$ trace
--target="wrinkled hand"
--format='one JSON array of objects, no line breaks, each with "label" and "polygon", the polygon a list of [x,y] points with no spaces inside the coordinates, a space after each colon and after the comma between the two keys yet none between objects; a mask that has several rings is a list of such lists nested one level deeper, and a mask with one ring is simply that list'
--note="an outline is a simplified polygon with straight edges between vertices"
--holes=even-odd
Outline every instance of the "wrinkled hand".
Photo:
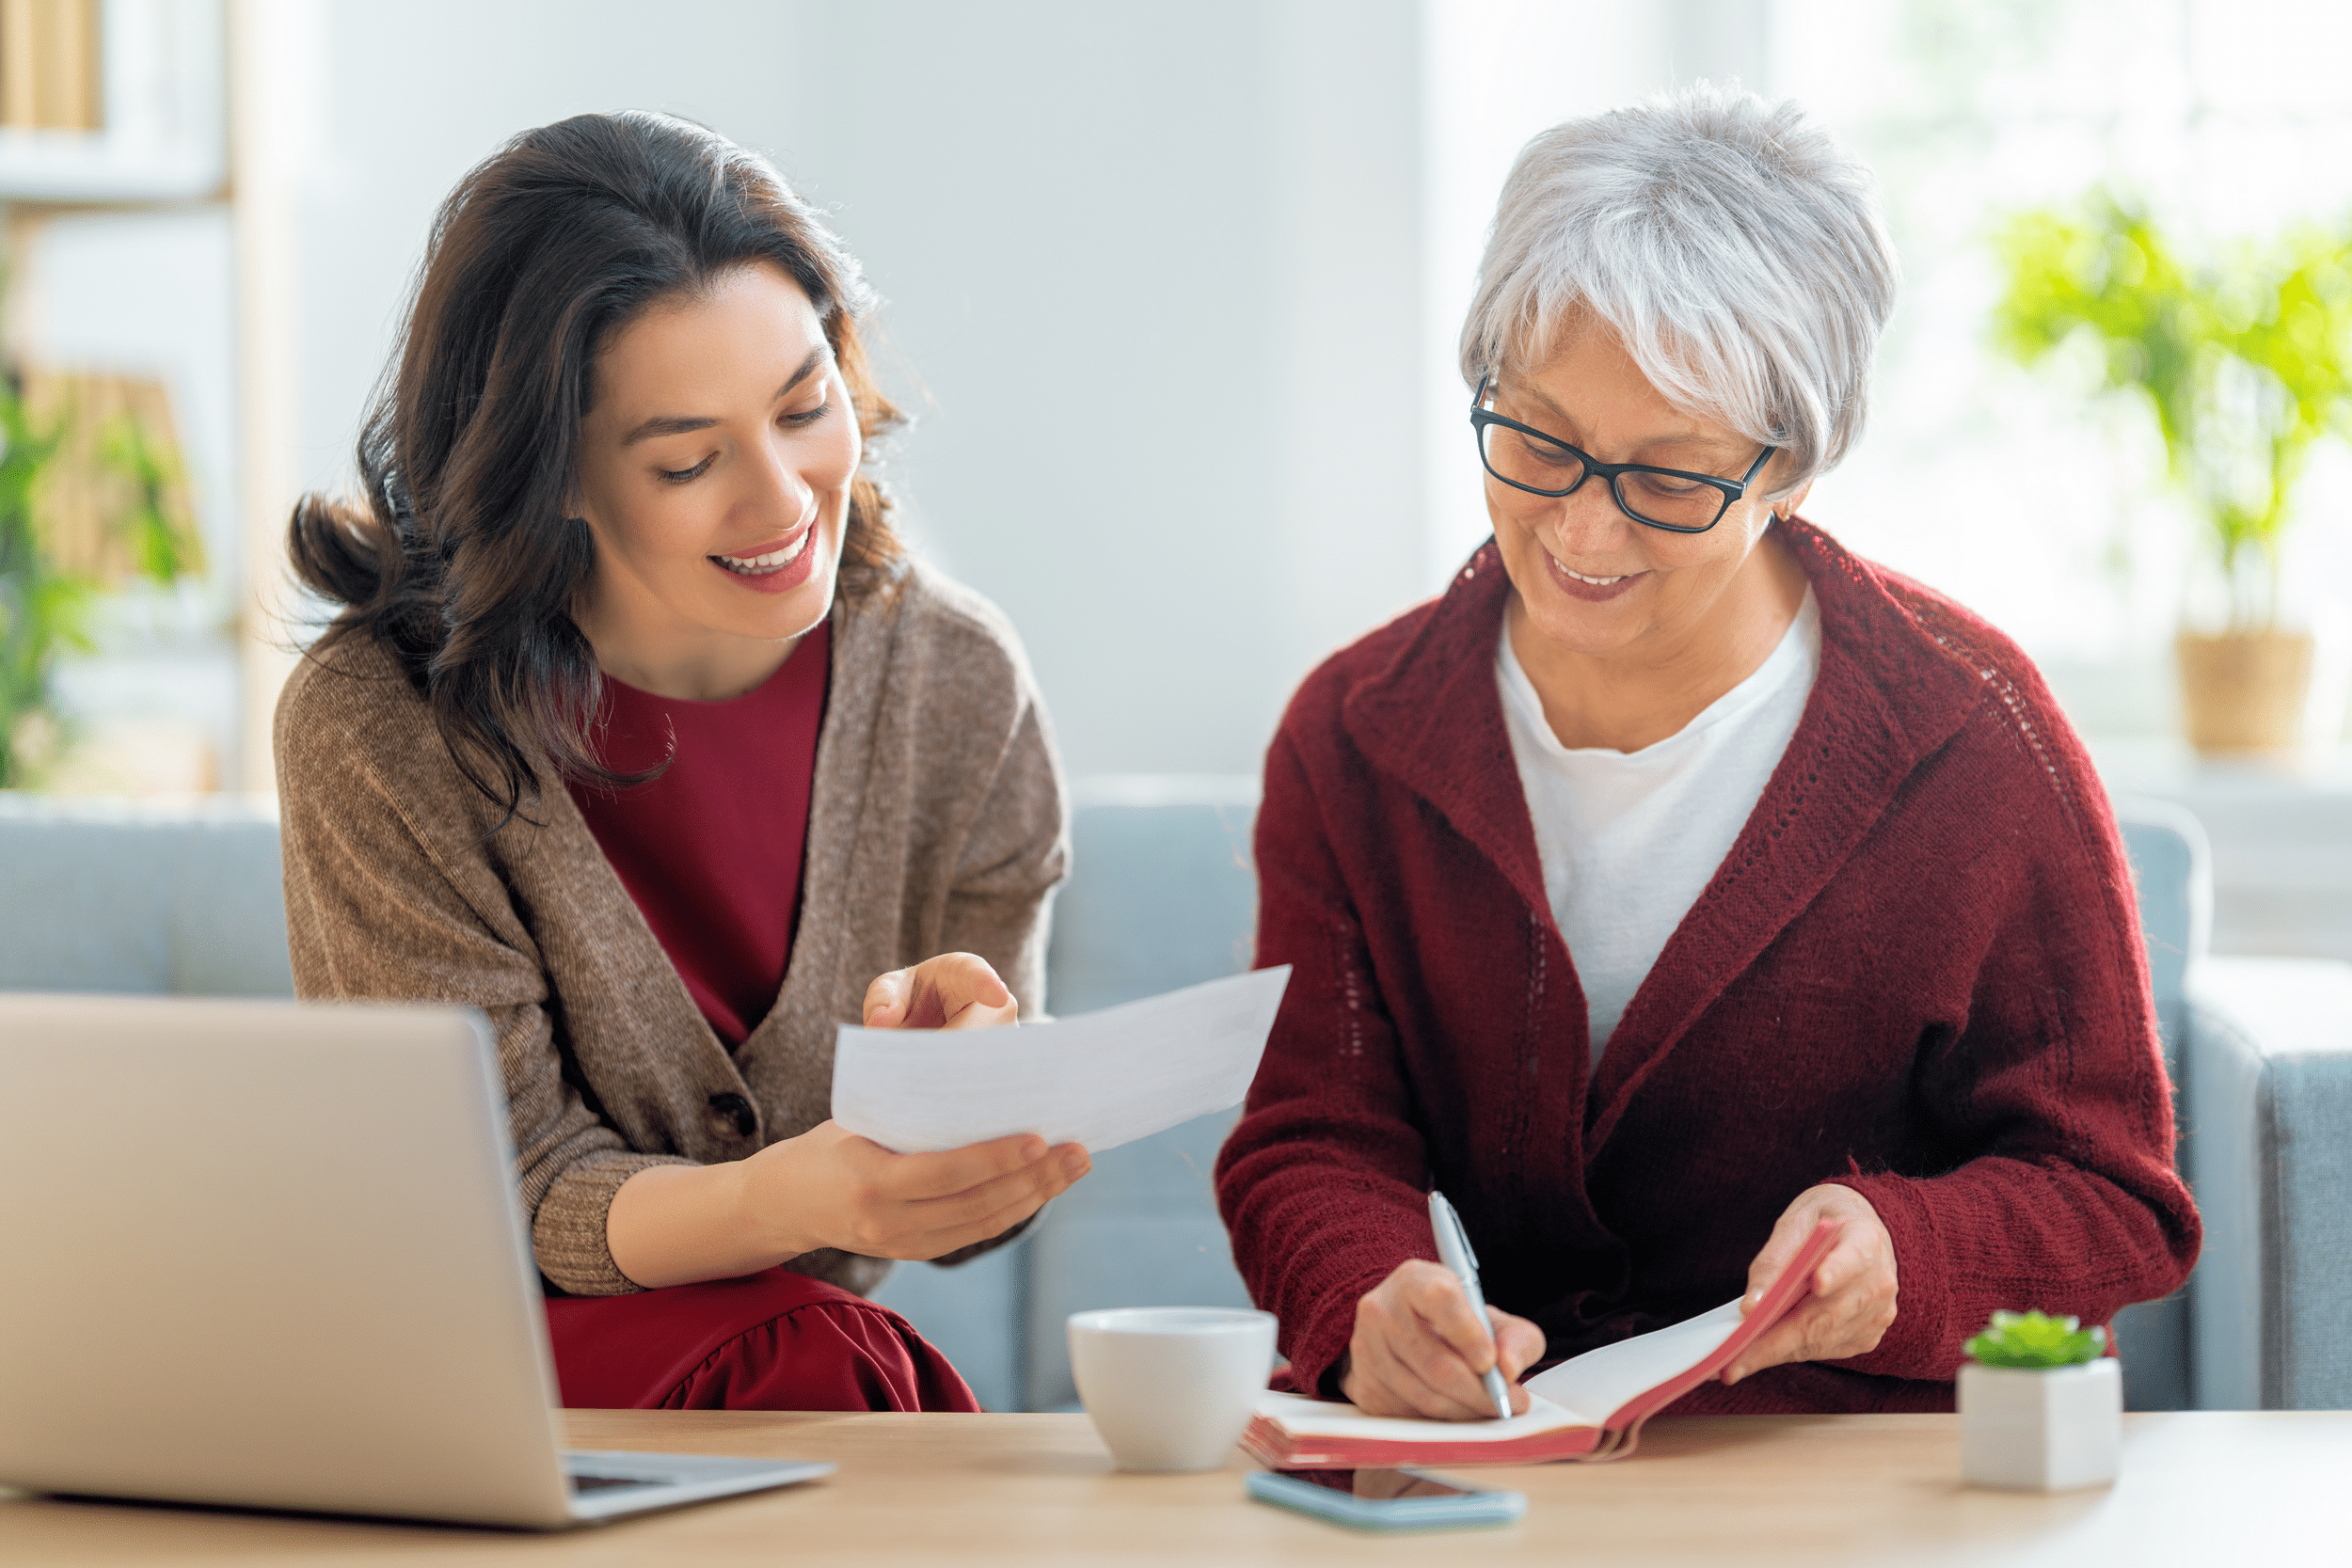
[{"label": "wrinkled hand", "polygon": [[1528,1395],[1516,1379],[1544,1354],[1545,1336],[1532,1322],[1488,1307],[1491,1336],[1474,1314],[1457,1278],[1438,1262],[1407,1260],[1358,1303],[1353,1336],[1339,1386],[1346,1399],[1369,1415],[1462,1420],[1494,1418],[1494,1407],[1482,1380],[1486,1370],[1500,1362],[1515,1415],[1528,1409]]},{"label": "wrinkled hand", "polygon": [[1751,1264],[1741,1312],[1750,1313],[1823,1218],[1839,1223],[1840,1234],[1814,1271],[1812,1292],[1725,1370],[1721,1380],[1727,1386],[1772,1366],[1792,1362],[1835,1360],[1865,1354],[1876,1348],[1898,1313],[1898,1268],[1890,1236],[1867,1198],[1851,1187],[1822,1184],[1802,1192],[1779,1219],[1767,1243]]},{"label": "wrinkled hand", "polygon": [[977,1028],[1017,1023],[1017,1005],[1010,991],[986,960],[970,953],[947,953],[877,977],[869,986],[863,1004],[862,1020],[868,1028]]},{"label": "wrinkled hand", "polygon": [[797,1137],[777,1143],[744,1161],[746,1219],[769,1231],[789,1255],[833,1247],[874,1257],[914,1260],[936,1258],[1005,1233],[1090,1170],[1089,1154],[1076,1143],[1049,1148],[1037,1133],[1016,1134],[948,1151],[897,1154],[828,1120]]}]

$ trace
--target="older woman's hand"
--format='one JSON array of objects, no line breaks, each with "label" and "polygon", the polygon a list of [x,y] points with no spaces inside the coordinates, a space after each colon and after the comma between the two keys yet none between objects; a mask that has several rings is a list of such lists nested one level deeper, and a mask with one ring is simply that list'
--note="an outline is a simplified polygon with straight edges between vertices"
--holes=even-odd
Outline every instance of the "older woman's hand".
[{"label": "older woman's hand", "polygon": [[1841,1234],[1813,1272],[1812,1292],[1723,1372],[1727,1386],[1767,1368],[1789,1362],[1833,1360],[1862,1354],[1875,1349],[1897,1315],[1899,1284],[1892,1241],[1869,1202],[1858,1192],[1843,1185],[1820,1185],[1801,1193],[1777,1222],[1769,1242],[1752,1263],[1741,1313],[1751,1311],[1823,1218],[1838,1222]]},{"label": "older woman's hand", "polygon": [[1354,1332],[1340,1381],[1342,1394],[1368,1415],[1461,1420],[1494,1418],[1494,1407],[1482,1380],[1488,1367],[1501,1364],[1515,1415],[1528,1409],[1528,1396],[1516,1379],[1545,1352],[1545,1336],[1532,1322],[1488,1307],[1491,1335],[1479,1323],[1456,1277],[1438,1263],[1418,1259],[1399,1265],[1383,1282],[1358,1301]]},{"label": "older woman's hand", "polygon": [[877,977],[869,986],[861,1011],[865,1026],[878,1028],[979,1028],[1018,1022],[1017,1002],[987,960],[969,953],[947,953]]}]

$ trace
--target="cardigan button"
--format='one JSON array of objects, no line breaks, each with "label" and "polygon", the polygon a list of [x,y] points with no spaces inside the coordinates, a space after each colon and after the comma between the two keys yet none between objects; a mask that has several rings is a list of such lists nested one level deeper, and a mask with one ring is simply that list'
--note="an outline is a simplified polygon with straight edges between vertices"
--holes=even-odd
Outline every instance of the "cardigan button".
[{"label": "cardigan button", "polygon": [[739,1093],[727,1092],[711,1096],[708,1102],[715,1113],[723,1117],[731,1118],[738,1136],[748,1139],[755,1134],[757,1123],[756,1113],[747,1098]]}]

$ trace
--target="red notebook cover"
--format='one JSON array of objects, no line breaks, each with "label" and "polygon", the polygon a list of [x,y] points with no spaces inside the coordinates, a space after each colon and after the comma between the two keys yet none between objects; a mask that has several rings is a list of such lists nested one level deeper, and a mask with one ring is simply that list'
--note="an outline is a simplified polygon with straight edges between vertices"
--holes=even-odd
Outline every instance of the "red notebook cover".
[{"label": "red notebook cover", "polygon": [[[1811,1276],[1840,1231],[1834,1222],[1823,1220],[1747,1318],[1740,1319],[1736,1301],[1690,1321],[1578,1356],[1528,1381],[1531,1411],[1508,1420],[1457,1422],[1366,1417],[1348,1404],[1279,1394],[1266,1395],[1242,1435],[1243,1448],[1272,1468],[1346,1468],[1422,1465],[1523,1464],[1622,1458],[1633,1451],[1644,1421],[1724,1369],[1811,1291]],[[1606,1416],[1590,1407],[1605,1401]]]}]

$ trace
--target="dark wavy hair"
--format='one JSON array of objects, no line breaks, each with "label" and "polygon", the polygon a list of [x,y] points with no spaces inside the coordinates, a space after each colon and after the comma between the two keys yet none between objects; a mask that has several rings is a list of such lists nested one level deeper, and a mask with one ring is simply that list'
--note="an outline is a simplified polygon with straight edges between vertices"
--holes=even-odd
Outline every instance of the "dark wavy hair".
[{"label": "dark wavy hair", "polygon": [[[631,781],[602,767],[588,734],[602,690],[592,649],[569,613],[595,559],[589,529],[570,509],[595,357],[618,329],[656,302],[695,293],[744,263],[772,262],[801,285],[818,313],[867,447],[900,418],[875,387],[857,328],[875,302],[854,259],[768,162],[699,125],[663,114],[584,114],[521,134],[466,176],[438,211],[397,351],[357,443],[361,492],[353,500],[306,495],[292,515],[290,553],[299,579],[341,610],[313,645],[314,654],[362,634],[378,640],[425,697],[457,767],[511,819],[536,787],[537,768],[615,784]],[[840,576],[843,594],[865,594],[897,580],[903,552],[888,525],[889,499],[864,470],[852,480]]]}]

